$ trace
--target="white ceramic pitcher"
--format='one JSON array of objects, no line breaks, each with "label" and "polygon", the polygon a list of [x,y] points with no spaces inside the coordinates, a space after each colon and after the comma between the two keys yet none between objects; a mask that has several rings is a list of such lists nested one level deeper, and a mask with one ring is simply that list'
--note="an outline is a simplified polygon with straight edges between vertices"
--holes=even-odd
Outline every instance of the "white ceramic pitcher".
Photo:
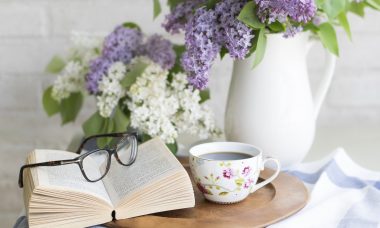
[{"label": "white ceramic pitcher", "polygon": [[235,61],[233,70],[225,116],[225,131],[227,140],[236,141],[252,144],[261,148],[265,156],[272,156],[278,158],[285,169],[292,165],[299,163],[306,155],[310,148],[314,138],[316,119],[332,78],[335,66],[336,58],[327,51],[325,69],[321,83],[313,99],[308,78],[306,57],[313,43],[309,38],[309,34],[305,32],[298,34],[292,38],[283,38],[281,34],[268,34],[267,43],[264,59],[259,65],[253,68],[253,57],[240,61]]}]

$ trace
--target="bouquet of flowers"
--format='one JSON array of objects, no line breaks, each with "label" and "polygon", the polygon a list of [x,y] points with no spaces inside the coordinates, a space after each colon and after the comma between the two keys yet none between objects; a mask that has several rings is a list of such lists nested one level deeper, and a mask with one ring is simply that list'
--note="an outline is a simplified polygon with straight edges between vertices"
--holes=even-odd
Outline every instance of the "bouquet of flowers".
[{"label": "bouquet of flowers", "polygon": [[[182,65],[189,77],[190,84],[200,89],[206,88],[209,76],[209,71],[219,52],[222,58],[227,53],[234,59],[243,59],[255,52],[254,66],[260,63],[265,53],[266,34],[275,33],[283,33],[284,38],[290,38],[302,31],[309,31],[317,37],[327,49],[335,55],[340,55],[334,26],[342,26],[351,39],[351,33],[346,14],[350,12],[364,17],[364,8],[369,7],[376,10],[380,10],[380,0],[167,0],[171,12],[166,16],[163,26],[167,31],[173,34],[185,31],[185,42],[186,50],[181,58]],[[154,11],[155,17],[161,12],[160,0],[154,0]]]},{"label": "bouquet of flowers", "polygon": [[189,84],[186,80],[187,76],[182,72],[179,62],[179,56],[184,50],[183,46],[174,45],[169,41],[156,34],[146,38],[138,26],[132,23],[126,23],[115,28],[109,35],[104,38],[84,33],[73,33],[72,40],[72,46],[64,58],[54,57],[46,68],[48,72],[58,75],[53,84],[45,90],[43,97],[43,105],[46,112],[49,116],[60,113],[63,124],[74,121],[82,106],[83,101],[86,96],[93,96],[96,100],[97,111],[83,124],[83,130],[86,136],[96,134],[124,131],[130,128],[138,129],[143,135],[144,140],[158,136],[167,143],[174,153],[177,149],[176,140],[179,133],[185,132],[197,135],[203,138],[220,134],[220,130],[215,125],[213,114],[205,102],[209,97],[208,91],[200,91]]}]

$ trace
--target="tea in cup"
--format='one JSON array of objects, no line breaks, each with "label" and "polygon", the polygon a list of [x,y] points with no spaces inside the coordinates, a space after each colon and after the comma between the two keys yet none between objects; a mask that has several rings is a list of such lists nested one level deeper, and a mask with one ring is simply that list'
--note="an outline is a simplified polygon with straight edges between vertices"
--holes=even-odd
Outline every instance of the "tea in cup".
[{"label": "tea in cup", "polygon": [[[273,158],[262,158],[262,151],[258,148],[248,144],[233,142],[213,142],[198,145],[191,148],[189,160],[190,168],[195,182],[198,188],[203,194],[206,199],[213,202],[224,204],[235,203],[244,200],[250,194],[263,187],[275,179],[278,175],[280,171],[280,164],[278,160]],[[260,171],[264,169],[264,164],[272,160],[277,166],[275,173],[269,178],[257,184]]]}]

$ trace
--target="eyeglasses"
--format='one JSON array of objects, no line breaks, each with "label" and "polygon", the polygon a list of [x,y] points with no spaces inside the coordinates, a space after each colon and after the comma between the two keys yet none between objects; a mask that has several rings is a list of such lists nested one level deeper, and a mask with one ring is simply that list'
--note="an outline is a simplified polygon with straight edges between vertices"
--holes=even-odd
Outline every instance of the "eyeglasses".
[{"label": "eyeglasses", "polygon": [[[78,154],[81,152],[87,142],[91,140],[98,139],[106,140],[111,147],[108,148],[92,150],[81,155],[73,159],[50,161],[38,163],[23,165],[20,169],[18,184],[21,189],[23,186],[23,175],[24,169],[42,166],[56,166],[72,164],[77,164],[79,167],[85,179],[90,182],[96,182],[102,179],[108,172],[110,168],[112,154],[114,155],[118,163],[124,166],[130,166],[136,160],[138,148],[137,145],[137,133],[115,133],[94,135],[84,139],[76,152]],[[93,172],[95,167],[100,167],[98,172]]]}]

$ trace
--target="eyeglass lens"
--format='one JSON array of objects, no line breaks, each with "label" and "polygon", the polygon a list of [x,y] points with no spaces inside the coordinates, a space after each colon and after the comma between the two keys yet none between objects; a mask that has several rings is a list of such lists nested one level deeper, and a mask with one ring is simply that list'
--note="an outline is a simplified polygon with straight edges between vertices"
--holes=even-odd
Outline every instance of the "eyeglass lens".
[{"label": "eyeglass lens", "polygon": [[89,154],[85,157],[84,157],[82,162],[83,170],[87,178],[91,181],[96,181],[102,178],[106,173],[106,168],[107,164],[109,161],[109,155],[108,151],[104,150],[95,150],[95,151]]},{"label": "eyeglass lens", "polygon": [[128,136],[122,138],[117,145],[116,150],[119,158],[121,162],[125,165],[130,165],[135,159],[136,158],[137,140],[135,136]]}]

